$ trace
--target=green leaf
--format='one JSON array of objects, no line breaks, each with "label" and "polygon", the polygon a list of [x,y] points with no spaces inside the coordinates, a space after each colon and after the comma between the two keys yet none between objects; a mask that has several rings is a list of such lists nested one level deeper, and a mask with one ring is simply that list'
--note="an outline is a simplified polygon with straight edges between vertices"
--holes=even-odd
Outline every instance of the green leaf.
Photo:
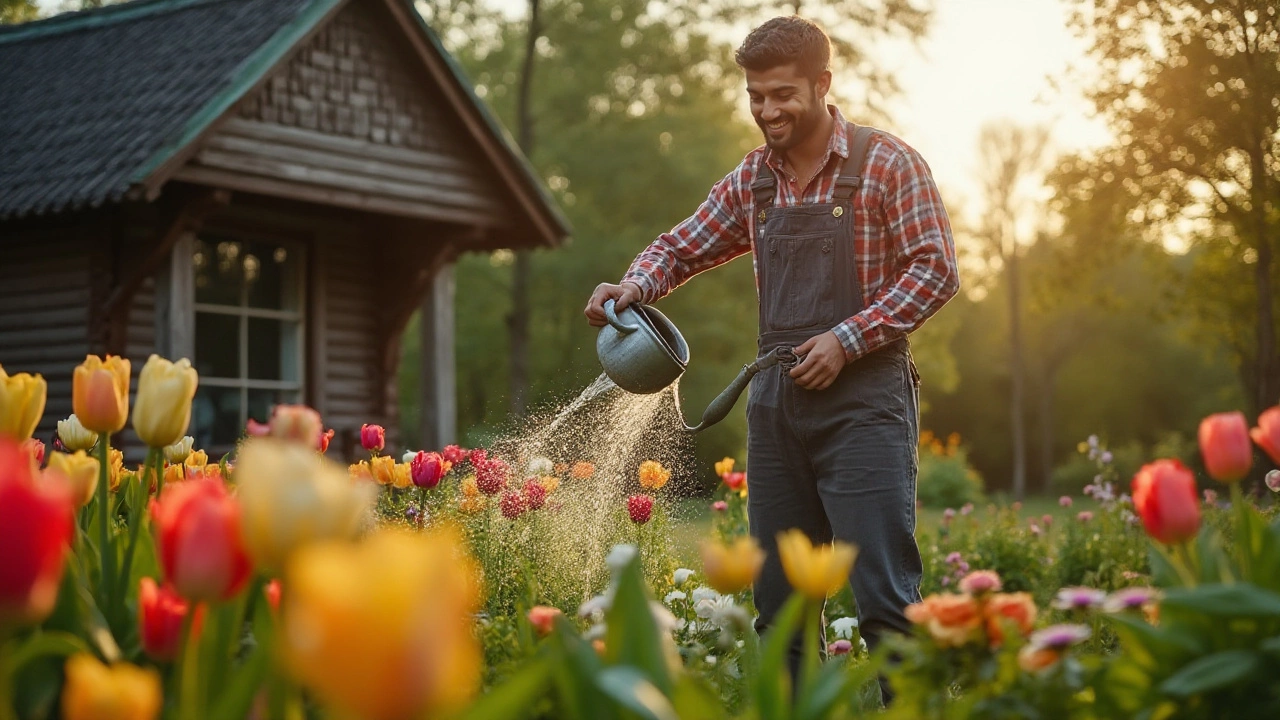
[{"label": "green leaf", "polygon": [[828,717],[835,704],[845,697],[852,675],[842,661],[833,661],[825,664],[811,682],[807,683],[797,699],[795,714],[796,720],[815,720]]},{"label": "green leaf", "polygon": [[628,710],[648,720],[680,720],[669,699],[636,668],[625,666],[614,666],[604,670],[596,676],[596,683],[601,690]]},{"label": "green leaf", "polygon": [[756,683],[757,710],[762,718],[780,719],[790,717],[792,680],[787,660],[790,647],[798,625],[803,619],[806,599],[798,593],[794,593],[775,617],[773,626],[767,631],[764,641],[759,676]]},{"label": "green leaf", "polygon": [[1248,583],[1237,583],[1228,585],[1219,584],[1203,585],[1193,588],[1175,588],[1167,591],[1161,603],[1162,609],[1177,610],[1181,609],[1216,617],[1280,618],[1280,595]]},{"label": "green leaf", "polygon": [[527,663],[514,675],[504,682],[485,693],[460,717],[464,720],[514,720],[527,717],[535,703],[545,692],[551,677],[553,663],[541,658]]},{"label": "green leaf", "polygon": [[62,632],[44,632],[35,634],[23,642],[13,653],[8,663],[9,671],[15,674],[29,662],[42,657],[65,657],[78,653],[89,653],[90,649],[82,639],[70,633]]},{"label": "green leaf", "polygon": [[606,653],[612,664],[627,665],[635,668],[664,693],[669,693],[673,686],[660,633],[650,607],[643,577],[640,559],[638,554],[621,571],[613,601],[606,615]]},{"label": "green leaf", "polygon": [[1195,637],[1184,632],[1153,626],[1138,618],[1125,615],[1119,614],[1108,616],[1121,641],[1121,648],[1135,663],[1149,670],[1153,669],[1163,662],[1181,663],[1181,659],[1202,654],[1206,650]]},{"label": "green leaf", "polygon": [[595,678],[604,668],[604,664],[592,646],[579,635],[568,620],[563,617],[557,618],[557,628],[549,641],[564,658],[564,662],[551,661],[554,667],[554,679],[558,692],[563,717],[572,719],[597,720],[607,720],[616,716],[614,709],[598,687]]},{"label": "green leaf", "polygon": [[696,718],[700,720],[711,720],[725,717],[725,709],[723,701],[704,684],[691,675],[683,674],[678,678],[672,697],[672,702],[680,718]]},{"label": "green leaf", "polygon": [[1166,694],[1178,697],[1185,697],[1220,689],[1243,680],[1259,668],[1259,656],[1255,653],[1243,650],[1229,650],[1202,657],[1188,664],[1161,683],[1160,690]]}]

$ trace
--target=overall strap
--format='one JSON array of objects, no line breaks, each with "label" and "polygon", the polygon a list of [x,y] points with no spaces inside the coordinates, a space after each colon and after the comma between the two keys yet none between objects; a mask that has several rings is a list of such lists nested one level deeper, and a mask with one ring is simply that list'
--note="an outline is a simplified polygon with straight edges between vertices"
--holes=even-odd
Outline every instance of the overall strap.
[{"label": "overall strap", "polygon": [[774,172],[763,158],[760,161],[756,177],[751,184],[750,189],[754,199],[756,210],[763,211],[772,207],[776,194],[777,179]]},{"label": "overall strap", "polygon": [[834,193],[834,200],[850,199],[861,185],[862,179],[861,173],[866,161],[866,157],[874,131],[870,126],[858,126],[848,122],[848,128],[853,131],[851,135],[849,154],[836,181],[836,187]]}]

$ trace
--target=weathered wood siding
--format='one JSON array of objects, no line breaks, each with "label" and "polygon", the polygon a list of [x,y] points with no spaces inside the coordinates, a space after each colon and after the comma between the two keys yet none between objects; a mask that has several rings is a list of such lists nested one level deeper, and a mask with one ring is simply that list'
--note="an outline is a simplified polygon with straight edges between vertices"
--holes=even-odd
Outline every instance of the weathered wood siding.
[{"label": "weathered wood siding", "polygon": [[42,374],[48,385],[48,397],[44,415],[35,436],[50,443],[58,422],[72,413],[71,380],[74,368],[90,353],[89,314],[92,302],[93,264],[93,242],[73,227],[58,223],[51,223],[47,226],[19,231],[7,230],[0,225],[0,250],[4,258],[0,265],[0,363],[9,374],[25,372]]},{"label": "weathered wood siding", "polygon": [[371,3],[351,3],[254,94],[240,103],[236,116],[223,121],[178,178],[336,206],[404,216],[497,226],[516,213],[509,199],[501,190],[490,167],[383,8]]}]

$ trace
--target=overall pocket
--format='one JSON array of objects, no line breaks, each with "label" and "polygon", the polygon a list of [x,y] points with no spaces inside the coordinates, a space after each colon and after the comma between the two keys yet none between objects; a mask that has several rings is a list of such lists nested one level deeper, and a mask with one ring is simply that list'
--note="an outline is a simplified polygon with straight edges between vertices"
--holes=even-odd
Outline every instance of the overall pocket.
[{"label": "overall pocket", "polygon": [[834,238],[831,233],[813,233],[798,235],[775,235],[766,239],[765,262],[768,266],[764,276],[768,278],[768,286],[765,290],[765,320],[768,330],[790,330],[819,326],[834,322],[833,268],[835,263]]}]

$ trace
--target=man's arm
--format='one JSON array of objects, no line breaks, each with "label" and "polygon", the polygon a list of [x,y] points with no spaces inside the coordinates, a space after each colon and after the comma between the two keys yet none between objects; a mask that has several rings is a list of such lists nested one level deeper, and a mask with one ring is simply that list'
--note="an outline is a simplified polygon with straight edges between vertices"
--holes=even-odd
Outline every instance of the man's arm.
[{"label": "man's arm", "polygon": [[746,161],[740,166],[713,186],[707,198],[691,217],[680,223],[668,233],[664,233],[638,255],[623,278],[622,283],[633,283],[641,289],[641,301],[651,303],[663,297],[695,275],[751,251],[750,239],[745,210],[740,201],[744,180]]},{"label": "man's arm", "polygon": [[884,286],[869,306],[833,329],[845,352],[847,363],[882,347],[916,329],[959,291],[959,279],[954,242],[949,221],[938,190],[925,161],[914,150],[895,156],[886,180],[884,207],[889,241],[895,250],[897,264],[904,268],[896,280]]}]

